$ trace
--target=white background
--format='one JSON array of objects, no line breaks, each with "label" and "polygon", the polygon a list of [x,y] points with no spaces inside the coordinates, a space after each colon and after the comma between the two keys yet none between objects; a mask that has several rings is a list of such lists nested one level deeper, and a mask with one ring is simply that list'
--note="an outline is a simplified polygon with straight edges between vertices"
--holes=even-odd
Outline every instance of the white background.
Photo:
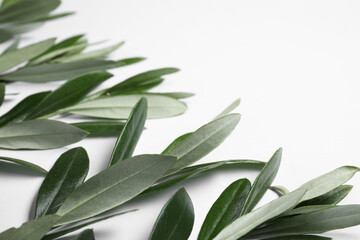
[{"label": "white background", "polygon": [[[128,57],[143,56],[149,58],[141,63],[113,71],[117,75],[106,84],[114,84],[134,74],[155,68],[172,66],[181,68],[181,72],[168,76],[166,82],[156,91],[189,91],[195,93],[195,97],[185,100],[190,109],[183,115],[175,118],[149,121],[135,153],[159,153],[176,137],[186,132],[194,130],[210,120],[239,96],[243,101],[237,111],[243,115],[237,130],[218,148],[200,162],[232,159],[247,158],[267,161],[277,148],[284,147],[282,166],[274,183],[293,189],[312,178],[343,165],[360,165],[359,135],[360,73],[360,1],[275,0],[271,1],[229,0],[220,1],[208,0],[186,1],[134,0],[130,1],[108,0],[67,0],[61,5],[60,11],[76,11],[77,15],[49,23],[43,27],[26,35],[23,45],[51,37],[59,37],[59,40],[80,33],[86,33],[91,42],[109,39],[106,45],[125,40],[126,44],[112,55],[115,59]],[[43,177],[2,164],[0,168],[0,231],[19,225],[28,219],[30,209]],[[166,200],[181,186],[177,186],[154,197],[121,207],[118,211],[136,208],[140,211],[102,222],[93,226],[98,240],[122,239],[146,239],[159,212]],[[196,217],[192,239],[196,238],[202,222],[211,205],[226,186],[238,178],[247,177],[253,181],[257,173],[253,171],[233,171],[213,174],[201,177],[184,184],[193,201]],[[20,158],[31,161],[49,169],[60,154],[66,150],[76,146],[84,146],[88,152],[91,160],[90,176],[105,168],[116,138],[102,139],[87,139],[66,148],[48,151],[10,151],[0,150],[1,155]],[[0,111],[1,115],[26,95],[43,90],[56,88],[59,82],[40,85],[17,83],[8,87],[7,92],[21,92],[20,96],[8,98]],[[342,240],[360,239],[360,226],[336,232],[325,235]],[[344,203],[359,203],[360,195],[359,175],[350,182],[355,186]],[[274,198],[273,193],[268,193],[262,204]]]}]

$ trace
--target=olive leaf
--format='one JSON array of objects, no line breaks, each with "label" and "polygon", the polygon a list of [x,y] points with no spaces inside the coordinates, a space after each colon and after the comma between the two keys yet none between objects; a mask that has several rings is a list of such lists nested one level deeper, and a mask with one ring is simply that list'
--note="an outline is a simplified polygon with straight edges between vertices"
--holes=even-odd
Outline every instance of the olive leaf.
[{"label": "olive leaf", "polygon": [[232,112],[235,108],[239,106],[240,102],[240,99],[237,99],[232,103],[225,109],[219,114],[214,118],[216,119],[222,117]]},{"label": "olive leaf", "polygon": [[162,177],[175,161],[176,157],[163,155],[139,155],[117,163],[101,172],[88,180],[71,193],[56,213],[62,217],[56,225],[62,225],[75,222],[86,219],[99,214],[116,207],[130,200],[145,190]]},{"label": "olive leaf", "polygon": [[16,37],[12,44],[7,47],[2,53],[2,55],[6,54],[7,53],[13,52],[13,51],[17,50],[20,42],[20,37]]},{"label": "olive leaf", "polygon": [[39,190],[36,201],[35,212],[35,218],[45,215],[54,214],[58,209],[69,194],[75,189],[82,184],[86,177],[89,169],[89,159],[86,150],[80,147],[69,150],[62,154],[55,163],[46,176]]},{"label": "olive leaf", "polygon": [[220,196],[215,202],[207,214],[205,219],[201,227],[200,232],[198,236],[198,240],[210,240],[214,238],[223,229],[240,216],[241,210],[249,193],[251,186],[251,184],[248,179],[239,179],[231,184],[224,190]]},{"label": "olive leaf", "polygon": [[248,195],[240,214],[243,215],[249,213],[257,204],[261,199],[267,190],[268,190],[276,176],[277,173],[280,166],[281,158],[282,154],[282,150],[280,147],[274,154],[257,177]]},{"label": "olive leaf", "polygon": [[118,162],[131,157],[134,151],[138,141],[144,128],[145,123],[147,115],[147,102],[146,98],[141,98],[138,102],[134,107],[122,131],[117,140],[109,161],[109,166],[111,166]]},{"label": "olive leaf", "polygon": [[46,92],[42,92],[34,94],[31,95],[25,98],[5,114],[0,117],[0,127],[1,127],[7,124],[16,122],[21,121],[27,118],[28,116],[37,106],[50,92],[48,91]]},{"label": "olive leaf", "polygon": [[47,171],[41,167],[37,165],[30,162],[14,158],[2,156],[0,156],[0,161],[4,161],[21,165],[27,167],[40,173],[47,174]]},{"label": "olive leaf", "polygon": [[0,148],[11,149],[49,149],[62,147],[79,141],[85,137],[86,137],[87,133],[77,128],[67,124],[59,121],[49,120],[33,120],[18,123],[10,124],[0,128]]},{"label": "olive leaf", "polygon": [[18,228],[11,228],[1,233],[0,234],[0,240],[40,240],[55,224],[59,219],[60,217],[56,215],[49,215],[33,220],[31,220],[25,223]]},{"label": "olive leaf", "polygon": [[89,133],[88,137],[109,136],[119,136],[123,129],[125,125],[125,122],[113,121],[92,121],[90,122],[80,122],[69,124],[71,125],[78,128],[83,130],[84,131]]},{"label": "olive leaf", "polygon": [[60,87],[46,96],[32,111],[25,119],[28,120],[38,118],[57,111],[57,110],[71,106],[78,102],[84,97],[92,90],[100,84],[106,80],[114,76],[108,72],[102,71],[97,72],[89,73],[68,81]]},{"label": "olive leaf", "polygon": [[182,114],[187,108],[185,104],[175,99],[163,96],[149,95],[139,95],[121,95],[109,97],[104,97],[99,99],[91,100],[83,102],[62,110],[63,113],[69,113],[86,116],[99,118],[118,119],[127,119],[136,103],[143,97],[147,98],[148,104],[148,108],[147,117],[152,119],[155,118],[162,118],[174,116]]},{"label": "olive leaf", "polygon": [[175,193],[169,200],[165,205],[161,211],[155,223],[149,238],[151,240],[186,240],[190,235],[193,227],[194,219],[194,211],[193,206],[191,200],[184,187]]}]

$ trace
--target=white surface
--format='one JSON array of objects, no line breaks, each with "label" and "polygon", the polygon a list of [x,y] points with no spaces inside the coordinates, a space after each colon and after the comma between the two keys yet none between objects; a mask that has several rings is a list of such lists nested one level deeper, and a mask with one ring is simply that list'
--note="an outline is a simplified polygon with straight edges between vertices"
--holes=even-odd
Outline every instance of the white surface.
[{"label": "white surface", "polygon": [[[195,129],[210,120],[236,98],[241,97],[242,103],[238,111],[243,115],[240,125],[228,139],[215,151],[200,162],[241,158],[267,160],[279,146],[284,148],[283,161],[275,183],[293,189],[312,178],[343,165],[360,165],[359,137],[360,133],[359,95],[360,35],[360,1],[303,1],[251,1],[225,0],[170,1],[66,0],[60,10],[78,12],[75,16],[49,23],[38,30],[26,35],[29,43],[50,37],[58,36],[62,39],[78,33],[86,33],[92,42],[107,39],[112,40],[108,44],[123,40],[127,43],[112,56],[116,58],[139,56],[148,57],[147,61],[126,68],[113,71],[117,75],[108,84],[114,83],[134,74],[154,68],[172,66],[182,68],[181,72],[167,77],[166,82],[157,91],[188,91],[196,93],[196,97],[186,100],[190,110],[185,114],[175,118],[149,121],[135,153],[159,153],[175,138],[181,134]],[[154,197],[128,205],[120,209],[141,208],[138,212],[108,220],[93,226],[98,240],[123,239],[146,239],[161,208],[179,186]],[[43,177],[16,173],[0,172],[0,231],[27,221],[29,210]],[[196,212],[196,221],[191,239],[195,239],[207,211],[224,188],[237,178],[248,177],[252,182],[257,173],[245,171],[234,171],[203,177],[184,185],[192,198]],[[62,152],[75,146],[85,146],[91,159],[90,176],[104,168],[109,158],[115,139],[106,139],[88,139],[67,148],[48,151],[0,151],[2,155],[26,159],[49,169]],[[54,89],[58,84],[37,85],[19,83],[8,86],[10,92],[21,92],[21,97],[45,89]],[[360,226],[326,235],[338,240],[349,240],[360,239]],[[359,203],[360,195],[359,175],[350,182],[356,185],[344,203]],[[16,100],[7,102],[1,109],[1,113],[15,104]],[[275,196],[267,194],[266,202]]]}]

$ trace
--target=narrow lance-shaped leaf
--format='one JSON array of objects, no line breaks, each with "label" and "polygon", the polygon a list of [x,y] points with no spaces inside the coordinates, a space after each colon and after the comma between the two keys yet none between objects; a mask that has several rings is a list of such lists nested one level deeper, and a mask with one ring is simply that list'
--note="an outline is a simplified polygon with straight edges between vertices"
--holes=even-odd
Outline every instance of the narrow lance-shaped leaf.
[{"label": "narrow lance-shaped leaf", "polygon": [[167,153],[178,157],[177,161],[172,168],[168,171],[167,175],[176,172],[193,163],[200,159],[209,153],[223,142],[227,137],[234,129],[240,120],[240,114],[231,114],[213,121],[203,126],[194,132],[183,141],[170,151]]},{"label": "narrow lance-shaped leaf", "polygon": [[116,50],[124,44],[124,42],[121,42],[112,46],[108,47],[102,49],[89,52],[85,53],[81,53],[69,56],[64,56],[55,60],[54,62],[59,62],[57,63],[66,62],[74,62],[87,60],[92,59],[101,59],[106,57],[107,55]]},{"label": "narrow lance-shaped leaf", "polygon": [[35,212],[35,218],[45,215],[54,214],[58,209],[69,194],[75,189],[82,184],[86,177],[89,169],[89,159],[85,149],[79,147],[70,150],[62,154],[55,163],[45,178],[39,190],[36,201]]},{"label": "narrow lance-shaped leaf", "polygon": [[222,230],[213,240],[237,240],[245,235],[255,228],[259,226],[265,222],[279,215],[288,210],[293,208],[301,199],[305,193],[305,190],[297,190],[274,200],[271,202],[253,211],[238,218],[233,222]]},{"label": "narrow lance-shaped leaf", "polygon": [[18,49],[18,48],[20,41],[20,37],[16,37],[12,44],[8,47],[6,48],[2,54],[2,55],[8,53],[12,52]]},{"label": "narrow lance-shaped leaf", "polygon": [[269,237],[274,237],[291,235],[306,234],[312,234],[321,233],[333,230],[351,227],[355,226],[360,224],[360,205],[347,205],[343,206],[339,206],[303,215],[300,215],[283,219],[279,219],[268,225],[264,227],[254,231],[246,237],[250,239],[255,239]]},{"label": "narrow lance-shaped leaf", "polygon": [[3,72],[12,68],[38,55],[45,51],[50,47],[51,47],[55,40],[56,39],[50,39],[43,41],[18,49],[6,54],[0,56],[0,72]]},{"label": "narrow lance-shaped leaf", "polygon": [[0,106],[1,106],[4,100],[5,96],[5,85],[6,87],[5,83],[0,83]]},{"label": "narrow lance-shaped leaf", "polygon": [[240,212],[246,199],[251,187],[251,184],[248,179],[241,179],[234,182],[225,189],[220,196],[215,202],[207,214],[202,226],[197,240],[210,240],[214,238],[223,229],[240,216]]},{"label": "narrow lance-shaped leaf", "polygon": [[134,76],[129,78],[118,84],[104,91],[103,95],[114,95],[132,90],[133,90],[149,81],[153,81],[153,79],[157,79],[164,75],[171,74],[179,71],[179,69],[175,68],[161,68],[163,69],[158,69],[145,72]]},{"label": "narrow lance-shaped leaf", "polygon": [[138,210],[136,209],[132,210],[127,211],[107,216],[97,218],[94,220],[87,221],[86,223],[81,224],[73,226],[73,225],[67,228],[59,230],[60,231],[50,233],[44,236],[41,240],[48,240],[57,239],[57,238],[67,234],[83,228],[90,225],[118,216],[128,213],[133,212]]},{"label": "narrow lance-shaped leaf", "polygon": [[150,236],[148,240],[187,240],[191,233],[193,227],[194,219],[194,211],[193,206],[191,200],[184,187],[175,193],[169,200],[165,205],[161,211],[155,223]]},{"label": "narrow lance-shaped leaf", "polygon": [[143,194],[147,194],[157,192],[171,187],[175,185],[192,177],[194,177],[202,173],[207,172],[213,170],[219,171],[228,167],[232,169],[236,168],[243,169],[257,169],[262,168],[265,164],[264,162],[253,160],[227,160],[225,161],[221,161],[203,164],[191,166],[183,169],[160,180],[155,184],[145,191],[144,190]]},{"label": "narrow lance-shaped leaf", "polygon": [[31,95],[25,98],[21,101],[4,115],[0,117],[0,127],[1,127],[7,124],[24,120],[36,107],[50,92],[49,91],[47,92],[42,92]]},{"label": "narrow lance-shaped leaf", "polygon": [[311,180],[299,187],[299,189],[304,189],[307,191],[305,195],[301,201],[304,201],[315,198],[324,194],[336,188],[345,183],[353,177],[355,173],[360,170],[358,167],[350,166],[343,166],[323,175]]},{"label": "narrow lance-shaped leaf", "polygon": [[308,205],[310,206],[306,206],[295,208],[286,212],[279,217],[282,217],[289,216],[293,215],[306,214],[318,211],[335,207],[335,205]]},{"label": "narrow lance-shaped leaf", "polygon": [[174,116],[178,115],[183,113],[187,108],[185,104],[175,99],[163,96],[147,95],[118,95],[120,96],[106,97],[98,99],[82,102],[78,104],[68,108],[62,110],[62,112],[99,118],[118,119],[127,119],[136,103],[143,97],[147,98],[148,104],[148,108],[147,117],[151,119],[158,118],[162,118]]},{"label": "narrow lance-shaped leaf", "polygon": [[60,109],[68,107],[77,103],[84,97],[92,90],[100,84],[114,75],[104,71],[99,72],[88,73],[84,75],[68,81],[60,87],[46,96],[30,114],[25,118],[28,120],[34,119],[55,112]]},{"label": "narrow lance-shaped leaf", "polygon": [[18,228],[11,228],[1,233],[0,234],[0,240],[40,240],[55,224],[59,218],[59,216],[55,215],[47,215],[49,216],[44,216],[38,219],[29,221],[25,223]]},{"label": "narrow lance-shaped leaf", "polygon": [[54,45],[50,48],[44,53],[41,55],[39,56],[41,56],[50,52],[65,48],[75,45],[85,36],[82,34],[79,35],[76,35],[66,39]]},{"label": "narrow lance-shaped leaf", "polygon": [[92,217],[99,214],[116,207],[135,197],[145,190],[162,177],[175,161],[176,157],[161,155],[141,155],[120,162],[104,170],[81,185],[74,191],[70,195],[64,202],[57,213],[61,218],[57,225],[63,225],[69,223],[75,222]]},{"label": "narrow lance-shaped leaf", "polygon": [[46,174],[47,174],[47,171],[41,167],[37,165],[30,162],[18,159],[2,156],[0,156],[0,161],[4,161],[13,163],[18,164],[24,166],[41,173]]},{"label": "narrow lance-shaped leaf", "polygon": [[191,132],[189,133],[187,133],[180,136],[173,141],[162,153],[163,154],[167,154],[169,153],[181,143],[193,133]]},{"label": "narrow lance-shaped leaf", "polygon": [[347,196],[350,191],[351,191],[353,186],[349,185],[342,185],[332,190],[331,191],[320,196],[300,203],[298,207],[304,206],[315,205],[322,205],[337,204]]},{"label": "narrow lance-shaped leaf", "polygon": [[65,123],[59,121],[49,120],[33,120],[19,123],[11,124],[0,128],[0,148],[11,149],[49,149],[62,147],[76,142],[86,137],[87,133],[79,129]]},{"label": "narrow lance-shaped leaf", "polygon": [[219,114],[214,118],[216,119],[222,117],[230,113],[238,106],[239,106],[240,102],[240,99],[237,99],[232,103],[225,109]]},{"label": "narrow lance-shaped leaf", "polygon": [[257,177],[252,187],[244,205],[241,211],[241,215],[243,215],[249,213],[257,204],[261,199],[267,190],[268,190],[276,176],[277,173],[280,165],[282,153],[282,149],[280,147],[274,154],[271,158]]},{"label": "narrow lance-shaped leaf", "polygon": [[0,77],[0,79],[12,81],[39,82],[45,82],[65,80],[77,77],[86,73],[102,70],[121,67],[141,61],[144,58],[133,58],[131,59],[126,59],[117,61],[97,60],[93,60],[83,61],[71,63],[47,64],[42,64],[42,65],[26,67],[13,72],[7,74]]},{"label": "narrow lance-shaped leaf", "polygon": [[122,131],[125,125],[125,122],[113,121],[93,121],[89,122],[84,122],[72,123],[71,125],[81,129],[89,133],[88,137],[107,136],[119,136],[119,135]]},{"label": "narrow lance-shaped leaf", "polygon": [[75,240],[95,240],[95,236],[93,230],[91,229],[87,229],[83,231],[78,235],[73,239]]},{"label": "narrow lance-shaped leaf", "polygon": [[25,22],[29,22],[37,19],[46,15],[50,12],[56,9],[60,4],[60,0],[45,0],[47,1],[39,0],[34,0],[30,1],[22,1],[15,4],[12,4],[7,7],[0,10],[0,24],[6,23]]},{"label": "narrow lance-shaped leaf", "polygon": [[109,166],[111,166],[118,162],[131,157],[134,151],[138,141],[144,128],[145,123],[147,115],[147,102],[146,98],[141,98],[137,104],[134,107],[129,117],[123,130],[118,138],[116,142],[109,162]]}]

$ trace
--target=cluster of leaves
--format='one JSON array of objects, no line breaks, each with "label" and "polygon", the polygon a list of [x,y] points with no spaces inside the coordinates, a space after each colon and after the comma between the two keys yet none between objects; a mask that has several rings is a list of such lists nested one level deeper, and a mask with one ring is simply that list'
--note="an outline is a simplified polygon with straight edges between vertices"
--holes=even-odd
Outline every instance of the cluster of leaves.
[{"label": "cluster of leaves", "polygon": [[55,10],[59,6],[61,2],[60,0],[45,0],[47,1],[39,0],[3,0],[0,7],[0,43],[13,39],[16,35],[24,33],[30,31],[39,27],[45,22],[67,16],[72,14],[71,12],[56,14],[52,15],[51,12]]},{"label": "cluster of leaves", "polygon": [[198,174],[211,170],[220,169],[224,166],[229,165],[233,167],[260,167],[265,166],[263,162],[251,160],[241,160],[221,161],[188,167],[193,163],[197,161],[220,145],[233,130],[240,120],[239,114],[227,114],[232,108],[228,109],[219,117],[184,137],[174,140],[162,154],[152,154],[132,156],[134,150],[145,124],[148,110],[146,98],[141,98],[134,107],[122,131],[117,140],[107,168],[84,182],[89,168],[89,159],[85,150],[81,147],[70,150],[61,155],[46,176],[38,192],[35,209],[35,219],[25,223],[18,229],[12,228],[0,234],[0,239],[55,239],[93,223],[120,215],[116,214],[104,217],[97,217],[98,215],[124,204],[140,195],[154,193],[170,187]]},{"label": "cluster of leaves", "polygon": [[[281,149],[279,149],[266,164],[252,185],[248,179],[239,179],[228,186],[211,207],[203,223],[197,239],[202,240],[236,240],[240,239],[297,240],[311,240],[332,239],[325,237],[311,234],[323,233],[328,231],[360,225],[360,205],[337,205],[340,201],[344,199],[353,187],[345,184],[360,169],[352,166],[344,166],[311,180],[292,192],[284,191],[283,187],[275,187],[280,197],[263,206],[253,210],[270,186],[276,175],[280,165]],[[191,233],[194,221],[194,211],[192,201],[183,187],[173,195],[163,208],[157,219],[150,236],[150,240],[169,239],[187,240]]]},{"label": "cluster of leaves", "polygon": [[[53,91],[36,93],[26,97],[5,114],[0,117],[0,148],[13,149],[46,149],[63,147],[78,141],[87,136],[115,136],[119,134],[125,125],[124,121],[102,121],[80,122],[71,124],[47,119],[56,115],[61,116],[73,114],[94,118],[123,120],[128,118],[132,108],[140,98],[146,97],[149,106],[147,114],[148,118],[164,118],[182,114],[188,107],[178,99],[190,97],[192,93],[180,92],[154,93],[148,91],[163,82],[163,76],[177,72],[177,68],[160,68],[135,75],[111,87],[92,93],[99,85],[114,76],[104,70],[125,66],[143,60],[143,58],[134,58],[115,61],[103,59],[113,51],[120,47],[122,43],[95,51],[82,53],[88,44],[83,35],[78,35],[55,44],[53,38],[18,49],[16,45],[11,45],[0,57],[0,71],[5,73],[0,75],[0,79],[8,83],[12,81],[26,81],[35,82],[54,81],[70,79]],[[0,84],[0,101],[5,97],[5,82]],[[18,66],[20,64],[25,65],[9,72],[5,72]]]}]

